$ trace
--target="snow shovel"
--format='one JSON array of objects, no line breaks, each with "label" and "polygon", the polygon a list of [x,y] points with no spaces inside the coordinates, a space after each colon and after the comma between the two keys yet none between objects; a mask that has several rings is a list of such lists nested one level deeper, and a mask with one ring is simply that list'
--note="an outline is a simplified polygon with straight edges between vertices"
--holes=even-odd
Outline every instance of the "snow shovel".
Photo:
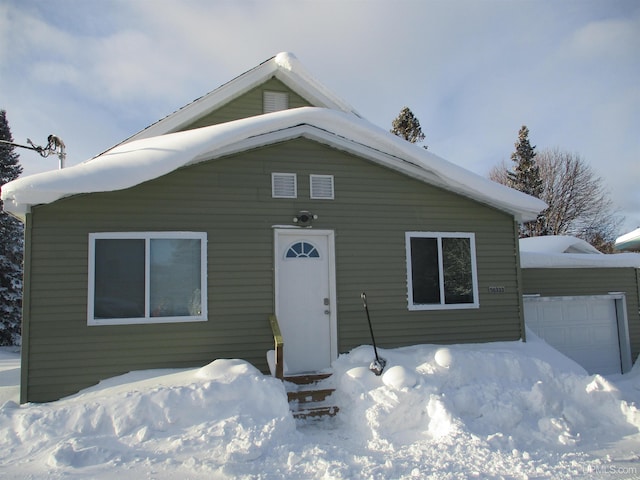
[{"label": "snow shovel", "polygon": [[375,360],[370,363],[369,369],[377,376],[381,375],[386,365],[386,360],[378,356],[374,335],[370,318],[366,297],[366,293],[362,292],[361,296],[366,314],[372,340],[375,356]]}]

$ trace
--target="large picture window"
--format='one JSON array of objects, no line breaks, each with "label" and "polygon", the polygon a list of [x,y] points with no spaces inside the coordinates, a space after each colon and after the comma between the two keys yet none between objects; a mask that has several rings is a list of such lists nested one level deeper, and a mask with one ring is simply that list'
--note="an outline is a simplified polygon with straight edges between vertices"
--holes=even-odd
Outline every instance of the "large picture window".
[{"label": "large picture window", "polygon": [[88,325],[104,325],[203,321],[207,320],[206,305],[206,233],[190,232],[129,232],[125,233],[95,233],[89,235],[89,270]]},{"label": "large picture window", "polygon": [[477,281],[474,233],[414,232],[406,232],[406,248],[408,287],[408,302],[410,310],[479,308]]}]

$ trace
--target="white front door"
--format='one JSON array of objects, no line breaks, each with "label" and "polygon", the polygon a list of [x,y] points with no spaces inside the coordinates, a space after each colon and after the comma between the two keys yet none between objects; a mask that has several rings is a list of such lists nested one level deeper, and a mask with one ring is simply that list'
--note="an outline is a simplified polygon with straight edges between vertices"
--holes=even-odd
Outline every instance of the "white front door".
[{"label": "white front door", "polygon": [[336,315],[335,308],[335,264],[333,231],[304,229],[275,229],[275,294],[276,314],[283,338],[284,350],[285,373],[290,374],[318,371],[329,368],[337,355]]}]

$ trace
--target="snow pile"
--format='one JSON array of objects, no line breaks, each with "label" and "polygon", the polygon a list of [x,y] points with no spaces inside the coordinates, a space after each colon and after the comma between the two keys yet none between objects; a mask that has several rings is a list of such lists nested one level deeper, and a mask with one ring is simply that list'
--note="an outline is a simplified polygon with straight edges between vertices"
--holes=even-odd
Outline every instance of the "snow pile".
[{"label": "snow pile", "polygon": [[248,363],[238,360],[218,360],[198,370],[136,372],[112,379],[72,397],[48,404],[19,406],[10,400],[0,410],[0,426],[7,434],[0,437],[0,448],[3,452],[2,465],[12,461],[20,471],[34,461],[55,469],[78,469],[102,465],[112,466],[163,461],[196,467],[200,463],[214,468],[230,463],[251,461],[271,450],[295,433],[295,423],[290,414],[282,382],[264,375]]},{"label": "snow pile", "polygon": [[[470,434],[486,442],[493,449],[526,451],[531,449],[577,447],[611,441],[640,432],[640,412],[635,405],[622,399],[617,388],[602,376],[588,376],[582,368],[557,353],[541,341],[535,339],[515,350],[508,344],[496,344],[468,346],[418,346],[382,352],[388,363],[384,373],[377,378],[363,365],[371,355],[371,348],[361,347],[339,359],[336,366],[340,373],[340,404],[345,406],[341,412],[353,429],[358,429],[370,443],[391,445],[421,439],[430,441]],[[555,364],[548,361],[555,357]]]},{"label": "snow pile", "polygon": [[373,357],[372,347],[361,346],[337,358],[331,380],[337,389],[332,400],[341,409],[335,418],[297,422],[291,417],[282,383],[241,360],[217,360],[201,369],[135,372],[109,380],[56,403],[19,405],[9,400],[0,409],[0,469],[4,478],[112,478],[115,472],[121,480],[139,478],[189,478],[194,479],[245,478],[366,479],[407,478],[625,478],[621,473],[640,474],[640,364],[629,374],[614,377],[588,376],[582,368],[532,336],[531,341],[449,346],[426,345],[379,351],[388,363],[382,375],[377,377],[367,368]]}]

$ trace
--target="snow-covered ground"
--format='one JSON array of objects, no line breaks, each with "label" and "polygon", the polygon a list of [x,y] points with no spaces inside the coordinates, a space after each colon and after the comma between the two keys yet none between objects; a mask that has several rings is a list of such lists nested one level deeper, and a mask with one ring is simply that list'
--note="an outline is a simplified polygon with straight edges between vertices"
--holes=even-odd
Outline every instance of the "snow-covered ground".
[{"label": "snow-covered ground", "polygon": [[0,477],[7,479],[43,478],[144,479],[293,478],[297,479],[504,478],[640,478],[640,361],[628,375],[605,378],[587,375],[583,369],[533,337],[527,342],[443,346],[427,345],[378,351],[388,362],[382,377],[377,377],[367,369],[374,353],[367,345],[340,356],[334,367],[335,402],[341,409],[335,418],[316,421],[295,421],[290,414],[283,385],[242,360],[218,360],[199,369],[133,372],[104,382],[69,398],[47,404],[17,405],[19,363],[16,349],[0,349]]}]

